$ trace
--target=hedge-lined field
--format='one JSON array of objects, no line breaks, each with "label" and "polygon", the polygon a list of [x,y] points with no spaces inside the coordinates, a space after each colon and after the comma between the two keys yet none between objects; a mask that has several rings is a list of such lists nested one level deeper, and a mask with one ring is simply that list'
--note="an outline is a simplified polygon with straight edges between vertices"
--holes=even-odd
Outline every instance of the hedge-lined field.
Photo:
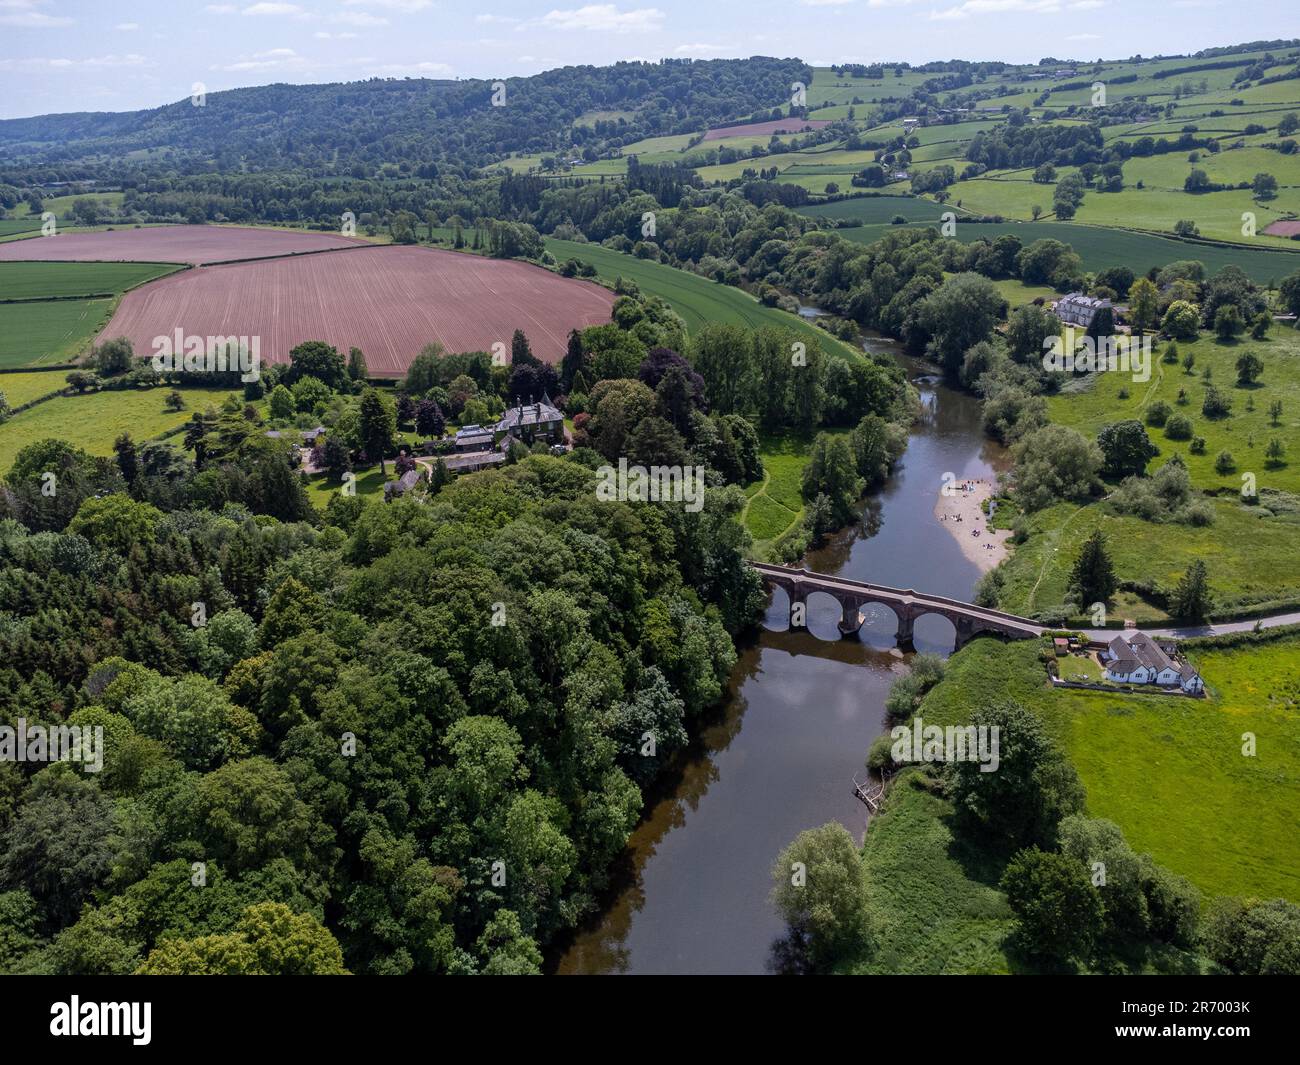
[{"label": "hedge-lined field", "polygon": [[177,269],[177,265],[161,263],[98,262],[0,262],[0,301],[10,300],[117,294],[127,289],[170,273]]},{"label": "hedge-lined field", "polygon": [[[1300,805],[1300,641],[1290,637],[1252,647],[1190,652],[1211,693],[1207,699],[1050,689],[1035,640],[1007,644],[979,638],[950,659],[944,680],[928,695],[921,709],[927,724],[964,723],[973,707],[1012,697],[1039,713],[1075,766],[1087,791],[1087,813],[1119,823],[1132,847],[1191,880],[1207,894],[1300,899],[1300,835],[1295,832],[1295,813]],[[1242,733],[1253,732],[1258,750],[1254,758],[1242,755]]]},{"label": "hedge-lined field", "polygon": [[792,330],[819,344],[824,351],[846,354],[855,350],[795,315],[765,306],[739,288],[720,284],[679,269],[637,258],[596,245],[546,238],[545,247],[560,262],[573,258],[594,266],[601,279],[610,282],[621,276],[636,282],[643,293],[663,298],[682,316],[689,331],[695,331],[707,324],[716,322],[742,325],[750,328],[773,327]]},{"label": "hedge-lined field", "polygon": [[31,366],[68,361],[88,350],[95,335],[108,319],[114,302],[113,298],[100,298],[0,304],[0,368]]}]

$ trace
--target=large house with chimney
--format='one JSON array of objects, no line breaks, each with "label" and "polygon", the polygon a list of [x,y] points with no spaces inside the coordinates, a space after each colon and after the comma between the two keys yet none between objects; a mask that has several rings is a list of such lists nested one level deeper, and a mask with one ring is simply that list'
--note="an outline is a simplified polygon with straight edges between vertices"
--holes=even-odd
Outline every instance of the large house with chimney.
[{"label": "large house with chimney", "polygon": [[564,416],[551,402],[548,396],[544,395],[538,403],[520,404],[507,409],[493,431],[494,445],[500,449],[508,445],[508,437],[530,445],[540,440],[554,444],[564,442]]},{"label": "large house with chimney", "polygon": [[1164,688],[1178,688],[1185,692],[1196,693],[1203,691],[1203,682],[1198,672],[1171,647],[1163,647],[1147,634],[1139,631],[1128,637],[1116,636],[1101,655],[1105,678],[1111,682],[1152,685]]}]

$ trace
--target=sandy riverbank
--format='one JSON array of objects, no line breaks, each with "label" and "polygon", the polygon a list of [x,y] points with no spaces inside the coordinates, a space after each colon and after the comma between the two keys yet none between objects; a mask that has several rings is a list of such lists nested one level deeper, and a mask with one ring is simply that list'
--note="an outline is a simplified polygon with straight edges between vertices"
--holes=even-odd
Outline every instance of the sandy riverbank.
[{"label": "sandy riverbank", "polygon": [[933,512],[936,520],[941,522],[957,540],[964,555],[984,572],[992,569],[1007,556],[1010,550],[1007,543],[1011,535],[1009,530],[990,530],[982,508],[983,502],[995,493],[992,480],[958,480],[945,487],[950,494],[940,491]]}]

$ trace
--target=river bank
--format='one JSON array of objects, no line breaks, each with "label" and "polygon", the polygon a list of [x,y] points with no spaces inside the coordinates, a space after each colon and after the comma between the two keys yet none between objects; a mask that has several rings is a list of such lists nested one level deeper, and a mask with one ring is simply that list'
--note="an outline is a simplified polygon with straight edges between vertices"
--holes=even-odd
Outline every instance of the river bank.
[{"label": "river bank", "polygon": [[986,503],[995,496],[996,488],[995,483],[982,477],[945,483],[940,489],[933,510],[934,519],[953,536],[964,556],[984,573],[996,567],[1010,552],[1010,530],[991,528],[984,508]]},{"label": "river bank", "polygon": [[[759,974],[779,970],[784,925],[770,901],[773,862],[799,831],[835,820],[861,839],[868,811],[852,792],[853,777],[863,775],[867,749],[885,729],[884,703],[892,682],[909,670],[911,655],[895,647],[896,619],[886,607],[871,608],[856,638],[839,637],[840,607],[827,595],[808,596],[806,629],[789,631],[787,597],[776,593],[754,642],[742,648],[723,707],[695,727],[690,754],[648,799],[645,815],[629,842],[617,885],[602,902],[603,910],[561,947],[549,966],[557,973],[716,973]],[[984,437],[978,399],[948,387],[928,365],[896,355],[918,389],[922,404],[905,453],[887,484],[861,502],[859,519],[803,558],[802,564],[818,572],[969,599],[982,572],[932,510],[947,471],[961,479],[994,481],[1006,464],[1005,449]],[[931,614],[916,621],[915,650],[948,655],[956,637],[950,621]],[[895,346],[869,338],[870,350],[889,355]]]}]

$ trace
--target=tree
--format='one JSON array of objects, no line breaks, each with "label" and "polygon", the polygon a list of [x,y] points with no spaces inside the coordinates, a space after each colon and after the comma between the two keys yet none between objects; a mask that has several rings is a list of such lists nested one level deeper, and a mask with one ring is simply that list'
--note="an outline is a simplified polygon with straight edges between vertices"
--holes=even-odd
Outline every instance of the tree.
[{"label": "tree", "polygon": [[284,384],[278,384],[272,391],[269,398],[269,406],[271,417],[276,420],[291,419],[295,412],[294,396]]},{"label": "tree", "polygon": [[1254,198],[1261,200],[1273,199],[1277,196],[1278,181],[1273,175],[1261,172],[1256,174],[1252,182],[1252,187]]},{"label": "tree", "polygon": [[1087,539],[1072,569],[1069,585],[1082,609],[1087,610],[1093,602],[1107,602],[1118,589],[1119,585],[1107,547],[1106,538],[1100,530],[1096,530]]},{"label": "tree", "polygon": [[1200,318],[1199,308],[1194,304],[1181,300],[1174,300],[1167,309],[1162,324],[1162,331],[1179,340],[1194,340],[1198,334]]},{"label": "tree", "polygon": [[418,434],[427,438],[441,438],[445,430],[445,420],[442,410],[436,401],[427,399],[421,401],[416,405],[415,422],[416,430]]},{"label": "tree", "polygon": [[1073,768],[1049,738],[1038,716],[1017,702],[1005,701],[974,711],[969,722],[997,737],[999,763],[996,772],[984,772],[980,762],[965,759],[951,763],[951,793],[958,815],[992,844],[1013,849],[1034,845],[1052,845],[1060,819],[1081,810],[1085,794]]},{"label": "tree", "polygon": [[364,354],[360,348],[354,346],[350,348],[347,366],[347,375],[351,382],[358,384],[365,382],[368,376],[368,369]]},{"label": "tree", "polygon": [[321,381],[332,391],[346,391],[349,378],[343,357],[333,346],[321,341],[306,341],[291,349],[289,367],[284,376],[284,382],[291,387],[302,377],[309,376]]},{"label": "tree", "polygon": [[1129,293],[1130,319],[1139,336],[1146,330],[1155,324],[1158,314],[1159,291],[1156,286],[1150,279],[1143,277],[1134,282]]},{"label": "tree", "polygon": [[566,394],[574,390],[574,380],[586,366],[586,359],[581,335],[577,329],[571,329],[568,339],[565,354],[561,362],[560,375],[561,386]]},{"label": "tree", "polygon": [[1049,424],[1023,437],[1014,447],[1015,471],[1015,492],[1027,510],[1038,510],[1060,501],[1078,501],[1088,498],[1097,486],[1104,459],[1099,446],[1071,428],[1055,424]]},{"label": "tree", "polygon": [[372,387],[367,386],[362,392],[359,408],[359,434],[363,449],[371,460],[378,459],[382,474],[386,473],[384,461],[385,455],[395,447],[394,440],[396,429],[396,419],[393,409],[386,399]]},{"label": "tree", "polygon": [[125,482],[129,487],[134,485],[139,472],[139,463],[137,449],[129,433],[124,432],[117,437],[114,442],[114,451],[119,469]]},{"label": "tree", "polygon": [[977,343],[988,338],[999,320],[1006,315],[1007,303],[991,280],[981,275],[967,272],[957,274],[923,300],[917,312],[918,321],[931,337],[930,348],[947,370],[955,372],[960,366],[965,352]]},{"label": "tree", "polygon": [[1106,424],[1099,433],[1097,441],[1103,455],[1107,475],[1119,478],[1127,476],[1144,474],[1149,461],[1159,453],[1159,449],[1150,439],[1143,425],[1136,420],[1127,420],[1122,422]]},{"label": "tree", "polygon": [[1279,287],[1279,299],[1282,306],[1289,314],[1300,316],[1300,269],[1283,279]]},{"label": "tree", "polygon": [[93,361],[97,371],[104,377],[114,376],[130,370],[134,357],[132,345],[126,337],[118,337],[102,343],[94,351]]},{"label": "tree", "polygon": [[1272,437],[1266,447],[1265,454],[1267,465],[1271,468],[1276,468],[1284,465],[1285,456],[1286,450],[1283,441],[1276,437]]},{"label": "tree", "polygon": [[1264,369],[1262,360],[1252,351],[1246,351],[1239,356],[1235,363],[1238,384],[1245,386],[1253,385],[1257,382]]},{"label": "tree", "polygon": [[516,367],[526,365],[539,367],[543,364],[533,354],[527,337],[522,330],[516,329],[512,335],[511,348],[511,365]]},{"label": "tree", "polygon": [[782,852],[773,869],[774,888],[773,901],[788,925],[794,944],[814,970],[827,971],[839,960],[857,957],[871,943],[872,929],[867,903],[865,867],[851,836],[839,822],[831,822],[818,828],[804,831]]},{"label": "tree", "polygon": [[152,951],[137,971],[141,975],[347,975],[340,946],[331,933],[311,914],[294,912],[282,902],[262,902],[247,908],[232,932],[187,939],[165,938]]},{"label": "tree", "polygon": [[858,477],[854,456],[847,439],[820,432],[814,440],[809,461],[802,474],[802,496],[807,501],[812,501],[819,495],[825,495],[829,501],[837,526],[843,526],[853,521],[856,513],[856,504],[864,487],[862,479]]},{"label": "tree", "polygon": [[1195,559],[1181,578],[1170,601],[1170,612],[1174,617],[1193,621],[1202,621],[1207,619],[1213,607],[1213,594],[1208,584],[1207,569],[1203,560]]},{"label": "tree", "polygon": [[1214,900],[1209,912],[1204,938],[1206,952],[1221,965],[1237,975],[1300,975],[1300,907],[1284,899],[1263,900],[1225,897]]},{"label": "tree", "polygon": [[1244,331],[1245,325],[1239,308],[1234,304],[1225,304],[1218,307],[1215,313],[1214,324],[1215,333],[1218,339],[1226,341],[1234,338]]},{"label": "tree", "polygon": [[1088,871],[1082,862],[1065,855],[1032,848],[1018,852],[1007,865],[999,885],[1007,897],[1007,901],[1018,922],[1016,935],[1018,944],[1027,955],[1057,963],[1088,956],[1102,921],[1103,909],[1100,897],[1089,881]]},{"label": "tree", "polygon": [[69,532],[83,536],[97,548],[114,551],[125,557],[134,545],[148,546],[154,542],[156,525],[163,519],[162,512],[148,503],[137,503],[124,493],[86,498],[67,527]]},{"label": "tree", "polygon": [[1270,423],[1275,427],[1279,426],[1283,410],[1283,405],[1281,400],[1275,400],[1270,403],[1269,411]]}]

